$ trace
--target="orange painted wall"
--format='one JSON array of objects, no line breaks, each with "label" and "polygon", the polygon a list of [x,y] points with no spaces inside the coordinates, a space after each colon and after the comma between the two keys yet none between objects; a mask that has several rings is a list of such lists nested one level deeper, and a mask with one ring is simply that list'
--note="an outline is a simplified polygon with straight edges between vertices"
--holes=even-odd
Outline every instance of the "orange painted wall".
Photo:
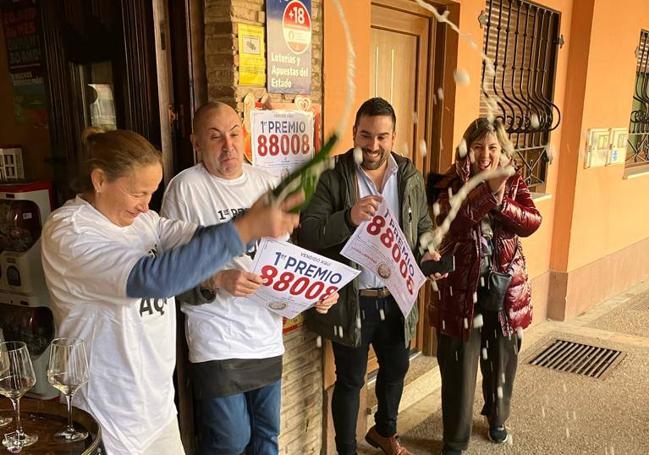
[{"label": "orange painted wall", "polygon": [[584,169],[583,165],[586,145],[586,131],[591,128],[606,127],[628,127],[635,76],[636,61],[635,50],[639,43],[640,29],[649,29],[649,10],[646,0],[626,0],[623,9],[618,2],[611,0],[594,0],[593,19],[586,75],[584,107],[578,140],[572,144],[578,151],[575,199],[567,267],[567,271],[574,270],[648,237],[649,211],[643,195],[649,194],[649,175],[628,180],[623,178],[624,165]]},{"label": "orange painted wall", "polygon": [[[537,205],[543,217],[543,222],[539,230],[532,236],[522,241],[527,260],[529,276],[533,278],[549,271],[552,258],[551,249],[554,226],[555,207],[557,199],[557,186],[559,169],[562,153],[555,153],[555,159],[549,167],[545,193],[550,196],[538,200]],[[458,60],[457,67],[468,71],[471,79],[470,85],[458,87],[455,99],[454,146],[458,144],[467,125],[479,114],[480,80],[482,70],[481,57],[465,40],[461,40],[457,50]],[[561,31],[567,43],[559,50],[558,57],[554,97],[563,114],[566,95],[566,84],[573,2],[572,0],[547,0],[540,3],[561,13]],[[459,25],[461,30],[477,42],[482,50],[484,32],[477,19],[481,11],[485,9],[485,0],[461,0]],[[563,128],[561,124],[551,135],[551,146],[556,151],[560,150]],[[446,153],[453,153],[452,148],[446,147]]]},{"label": "orange painted wall", "polygon": [[[444,152],[448,155],[454,154],[454,149],[461,141],[462,135],[469,123],[479,115],[480,84],[482,69],[482,62],[480,54],[476,49],[471,48],[468,41],[473,40],[481,51],[483,47],[483,32],[478,21],[478,16],[485,6],[485,0],[461,0],[460,5],[460,16],[457,24],[462,32],[466,35],[467,39],[459,39],[457,51],[457,68],[467,72],[470,78],[470,83],[464,86],[456,85],[454,113],[454,140],[450,147],[446,146]],[[456,69],[450,67],[445,70],[451,73]]]},{"label": "orange painted wall", "polygon": [[[645,0],[628,0],[622,9],[615,0],[543,0],[538,3],[561,12],[561,30],[565,43],[558,55],[554,100],[562,112],[562,125],[550,135],[555,160],[550,164],[545,191],[547,197],[536,201],[545,221],[539,231],[523,242],[531,278],[551,271],[568,272],[598,260],[648,237],[649,211],[638,204],[642,196],[649,193],[649,175],[633,179],[624,179],[624,166],[583,169],[587,129],[598,127],[628,127],[635,70],[635,49],[638,45],[640,28],[649,29],[649,12]],[[470,73],[471,84],[457,87],[454,99],[444,99],[453,114],[453,144],[444,144],[441,161],[448,164],[466,126],[479,113],[481,62],[479,54],[464,40],[460,40],[457,49],[449,49],[457,56],[457,67]],[[343,101],[345,56],[341,30],[332,4],[325,2],[324,121],[326,130],[331,130],[336,123]],[[370,0],[344,0],[346,12],[352,19],[357,58],[357,106],[369,94],[368,54],[370,35]],[[482,47],[484,34],[476,18],[485,7],[485,0],[460,0],[454,4],[459,10],[459,27]],[[351,135],[343,139],[343,151],[349,144]]]},{"label": "orange painted wall", "polygon": [[[555,233],[555,219],[557,215],[557,203],[563,196],[563,181],[559,179],[559,173],[562,162],[562,154],[561,145],[563,136],[568,133],[563,122],[551,133],[550,144],[553,151],[553,161],[548,167],[545,192],[550,197],[537,200],[536,204],[543,217],[542,225],[534,235],[523,241],[530,276],[535,277],[552,269],[551,264],[553,257],[552,244]],[[549,0],[541,3],[545,6],[560,12],[561,16],[560,34],[564,37],[565,44],[559,49],[555,79],[554,102],[559,108],[562,114],[566,112],[568,91],[567,86],[569,57],[571,52],[570,41],[573,12],[573,0]]]},{"label": "orange painted wall", "polygon": [[[323,117],[324,133],[326,138],[338,126],[343,109],[346,93],[346,80],[347,54],[345,37],[338,13],[332,1],[325,1],[323,11],[323,36],[324,40],[323,75],[324,106]],[[369,1],[355,0],[340,0],[347,20],[349,24],[356,56],[355,63],[355,77],[356,93],[347,126],[333,153],[342,153],[352,146],[352,128],[356,111],[361,104],[369,97],[370,37],[371,6]]]},{"label": "orange painted wall", "polygon": [[568,69],[569,78],[566,78],[566,96],[563,106],[562,128],[566,131],[557,150],[558,168],[558,181],[563,182],[557,188],[554,224],[554,231],[552,239],[552,253],[550,267],[553,271],[567,272],[575,196],[576,172],[579,156],[579,141],[585,97],[586,68],[588,64],[588,49],[590,45],[590,38],[594,0],[583,0],[574,4],[572,12],[571,35],[564,37],[567,41]]},{"label": "orange painted wall", "polygon": [[[332,130],[337,123],[342,110],[345,82],[345,58],[343,32],[333,2],[324,2],[324,122],[325,132]],[[465,128],[479,113],[480,83],[482,64],[480,54],[472,48],[467,40],[461,39],[456,49],[449,49],[457,55],[457,67],[468,72],[471,80],[469,85],[456,87],[454,99],[444,99],[448,106],[453,112],[453,144],[444,144],[441,161],[447,164],[451,162],[455,147],[460,141]],[[536,277],[550,270],[552,241],[559,165],[561,160],[561,153],[557,153],[557,157],[549,168],[546,191],[551,197],[539,201],[538,206],[544,218],[541,228],[531,237],[523,241],[530,277]],[[356,65],[356,97],[355,108],[369,96],[369,56],[371,13],[370,0],[342,0],[346,15],[352,24],[352,32],[357,56]],[[566,93],[566,79],[570,42],[569,38],[572,16],[573,0],[546,0],[543,4],[562,13],[561,30],[566,43],[559,53],[555,90],[555,101],[562,110]],[[485,4],[485,0],[462,0],[454,4],[459,11],[458,24],[463,32],[482,49],[483,43],[483,32],[477,19]],[[561,126],[551,135],[551,144],[555,150],[560,151],[562,130]],[[345,151],[351,143],[351,124],[336,151]],[[446,94],[451,92],[447,87],[443,87]],[[445,70],[452,73],[455,68],[449,68]]]}]

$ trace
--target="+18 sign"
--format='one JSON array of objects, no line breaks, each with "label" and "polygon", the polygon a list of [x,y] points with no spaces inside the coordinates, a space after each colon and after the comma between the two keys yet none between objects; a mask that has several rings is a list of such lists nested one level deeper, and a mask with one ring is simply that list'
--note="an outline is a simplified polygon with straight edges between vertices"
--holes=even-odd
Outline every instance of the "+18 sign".
[{"label": "+18 sign", "polygon": [[290,49],[297,54],[301,54],[309,48],[311,41],[311,19],[308,10],[300,1],[294,0],[289,3],[285,8],[282,21],[282,25],[285,42]]},{"label": "+18 sign", "polygon": [[312,35],[311,0],[266,0],[267,34],[267,84],[269,93],[288,93],[308,95],[311,91]]}]

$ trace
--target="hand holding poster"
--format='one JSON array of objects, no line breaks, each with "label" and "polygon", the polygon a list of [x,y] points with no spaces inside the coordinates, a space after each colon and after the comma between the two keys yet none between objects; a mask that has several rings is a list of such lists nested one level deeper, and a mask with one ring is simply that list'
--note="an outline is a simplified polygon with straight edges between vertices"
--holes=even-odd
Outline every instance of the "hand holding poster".
[{"label": "hand holding poster", "polygon": [[264,284],[252,295],[246,298],[254,301],[283,316],[290,319],[309,308],[319,301],[336,292],[358,275],[359,271],[330,259],[288,243],[266,238],[261,241],[257,251],[251,272],[260,275]]},{"label": "hand holding poster", "polygon": [[426,278],[422,273],[399,225],[397,220],[390,211],[384,199],[379,206],[375,216],[370,220],[359,225],[342,250],[342,255],[372,271],[382,279],[396,301],[404,316],[409,314],[416,300],[418,293]]}]

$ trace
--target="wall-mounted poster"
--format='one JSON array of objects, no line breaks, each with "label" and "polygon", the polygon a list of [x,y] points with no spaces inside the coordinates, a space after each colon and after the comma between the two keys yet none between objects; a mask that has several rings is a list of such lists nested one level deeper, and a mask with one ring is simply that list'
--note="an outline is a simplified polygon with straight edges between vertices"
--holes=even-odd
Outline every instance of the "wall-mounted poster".
[{"label": "wall-mounted poster", "polygon": [[256,110],[251,112],[251,125],[252,159],[253,165],[264,169],[271,173],[283,177],[310,160],[314,154],[314,113],[310,111],[264,110]]},{"label": "wall-mounted poster", "polygon": [[265,50],[263,36],[263,27],[255,25],[242,24],[238,24],[239,65],[239,85],[245,85],[264,86],[266,81],[265,74],[266,67],[265,62]]},{"label": "wall-mounted poster", "polygon": [[17,121],[43,127],[47,127],[47,101],[44,80],[44,72],[40,31],[39,12],[34,0],[20,0],[16,1],[0,1],[0,15],[6,44],[8,68],[12,83],[15,113]]},{"label": "wall-mounted poster", "polygon": [[312,33],[311,10],[311,0],[266,0],[267,31],[267,89],[269,93],[309,94],[311,90],[311,41]]}]

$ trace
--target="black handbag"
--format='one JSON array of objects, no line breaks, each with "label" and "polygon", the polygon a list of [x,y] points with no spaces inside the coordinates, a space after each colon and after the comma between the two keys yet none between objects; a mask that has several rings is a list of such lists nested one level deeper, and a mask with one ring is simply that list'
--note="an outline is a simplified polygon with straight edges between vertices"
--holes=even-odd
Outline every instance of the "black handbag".
[{"label": "black handbag", "polygon": [[504,298],[512,280],[512,275],[508,273],[497,272],[490,269],[486,277],[486,288],[481,296],[480,303],[481,308],[485,311],[499,312],[504,310]]},{"label": "black handbag", "polygon": [[520,246],[517,240],[516,248],[512,257],[512,262],[509,267],[507,272],[502,272],[494,271],[492,267],[490,267],[488,272],[485,274],[486,286],[480,296],[480,307],[485,311],[499,312],[504,310],[504,299],[513,277],[511,273],[513,262]]}]

